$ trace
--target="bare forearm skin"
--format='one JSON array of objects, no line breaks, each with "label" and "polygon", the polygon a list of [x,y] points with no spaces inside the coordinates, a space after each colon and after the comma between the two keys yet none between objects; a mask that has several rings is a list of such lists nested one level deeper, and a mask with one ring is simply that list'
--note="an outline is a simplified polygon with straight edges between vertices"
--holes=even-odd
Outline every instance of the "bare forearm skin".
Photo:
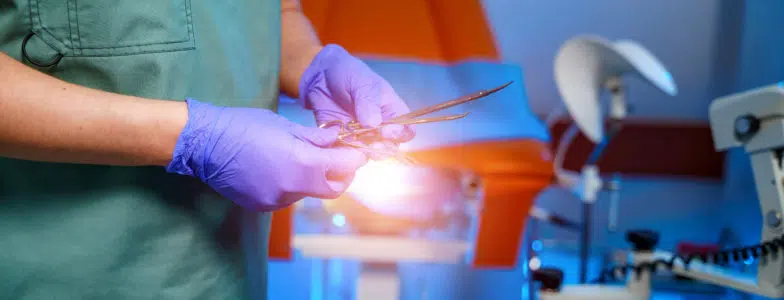
[{"label": "bare forearm skin", "polygon": [[323,47],[320,41],[312,27],[310,22],[301,10],[299,0],[281,0],[281,14],[282,30],[280,87],[283,92],[291,97],[295,98],[299,97],[299,84],[302,75],[313,59]]},{"label": "bare forearm skin", "polygon": [[37,161],[131,166],[148,165],[164,166],[169,163],[178,137],[187,121],[187,108],[184,102],[145,99],[105,92],[68,83],[37,71],[24,65],[4,54],[0,54],[0,156]]},{"label": "bare forearm skin", "polygon": [[[187,120],[187,108],[184,102],[147,99],[105,92],[68,83],[39,72],[20,63],[4,54],[0,54],[0,156],[37,161],[131,166],[140,165],[166,166],[170,161],[177,139]],[[299,84],[302,74],[322,47],[308,20],[302,12],[298,0],[282,0],[282,55],[280,81],[282,91],[293,97],[298,97]]]}]

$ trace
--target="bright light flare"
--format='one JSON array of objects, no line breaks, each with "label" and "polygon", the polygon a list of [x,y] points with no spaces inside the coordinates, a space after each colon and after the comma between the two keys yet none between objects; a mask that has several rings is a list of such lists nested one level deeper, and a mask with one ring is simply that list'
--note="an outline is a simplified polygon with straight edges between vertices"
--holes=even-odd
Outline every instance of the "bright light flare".
[{"label": "bright light flare", "polygon": [[428,218],[435,210],[442,210],[461,193],[460,178],[455,176],[454,172],[425,167],[405,165],[395,160],[385,160],[383,161],[371,161],[357,171],[354,180],[347,190],[347,195],[371,210],[382,214],[410,218]]},{"label": "bright light flare", "polygon": [[428,193],[428,185],[422,181],[427,179],[424,169],[405,165],[394,160],[385,160],[383,161],[371,161],[357,171],[354,180],[346,192],[354,199],[375,212],[389,215],[404,216],[419,215],[428,209],[421,201],[421,197]]},{"label": "bright light flare", "polygon": [[392,160],[386,160],[384,161],[371,161],[361,168],[357,170],[355,178],[347,191],[355,196],[365,198],[371,197],[381,202],[385,202],[404,195],[410,194],[412,187],[410,183],[411,171],[410,167],[404,165]]},{"label": "bright light flare", "polygon": [[540,268],[541,268],[542,263],[540,259],[537,257],[533,257],[529,260],[528,265],[531,270],[537,270]]},{"label": "bright light flare", "polygon": [[344,215],[340,214],[335,214],[337,215],[333,215],[332,220],[333,225],[337,227],[342,227],[346,225],[346,218]]}]

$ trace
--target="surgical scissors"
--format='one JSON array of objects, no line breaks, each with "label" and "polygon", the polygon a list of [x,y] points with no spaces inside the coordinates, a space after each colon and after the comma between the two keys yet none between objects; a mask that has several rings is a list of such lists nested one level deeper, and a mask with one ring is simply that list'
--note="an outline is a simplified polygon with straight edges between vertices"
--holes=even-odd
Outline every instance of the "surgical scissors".
[{"label": "surgical scissors", "polygon": [[[319,128],[324,128],[334,126],[339,126],[339,130],[338,140],[343,144],[357,148],[360,148],[382,154],[390,154],[381,152],[366,145],[348,139],[372,133],[377,133],[383,126],[395,124],[400,125],[409,125],[448,121],[455,120],[463,118],[469,114],[468,112],[456,115],[443,116],[439,117],[419,118],[425,115],[483,98],[503,89],[513,83],[513,80],[500,86],[493,88],[484,90],[460,97],[456,99],[448,101],[414,111],[383,122],[380,126],[363,128],[361,124],[355,121],[344,123],[338,120],[326,122],[320,125]],[[392,155],[406,163],[415,163],[416,161],[411,158],[400,153]]]}]

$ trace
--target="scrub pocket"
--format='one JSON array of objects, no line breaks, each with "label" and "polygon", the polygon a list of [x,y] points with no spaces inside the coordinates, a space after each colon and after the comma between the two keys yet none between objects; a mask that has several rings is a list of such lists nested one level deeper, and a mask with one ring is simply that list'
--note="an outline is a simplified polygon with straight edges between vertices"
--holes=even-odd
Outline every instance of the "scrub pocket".
[{"label": "scrub pocket", "polygon": [[195,48],[190,0],[28,0],[32,32],[24,44],[25,56],[32,52],[41,52],[41,46],[48,46],[55,56],[80,57],[117,56],[188,50]]}]

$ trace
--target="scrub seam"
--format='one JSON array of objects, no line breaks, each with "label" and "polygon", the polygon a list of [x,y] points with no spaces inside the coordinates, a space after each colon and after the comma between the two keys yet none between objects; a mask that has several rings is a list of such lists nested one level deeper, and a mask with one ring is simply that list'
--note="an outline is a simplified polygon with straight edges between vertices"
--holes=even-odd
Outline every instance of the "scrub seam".
[{"label": "scrub seam", "polygon": [[[29,8],[31,32],[39,31],[45,35],[40,36],[42,41],[50,47],[65,56],[76,57],[113,57],[172,52],[187,51],[195,49],[195,33],[194,33],[190,0],[184,0],[185,28],[187,31],[187,36],[182,40],[162,42],[151,42],[132,45],[97,47],[82,47],[81,36],[78,17],[77,0],[69,0],[67,3],[68,25],[68,39],[62,40],[44,25],[40,12],[40,0],[28,0]],[[97,54],[84,54],[84,50],[96,50]],[[158,48],[156,49],[150,49],[140,50],[148,47]],[[119,51],[125,53],[115,53],[111,51]]]},{"label": "scrub seam", "polygon": [[78,31],[78,7],[77,0],[69,0],[67,3],[68,14],[69,26],[69,32],[72,48],[74,54],[81,54],[80,45],[81,45],[79,32]]},{"label": "scrub seam", "polygon": [[[81,47],[80,33],[79,36],[79,48],[89,50],[108,50],[129,48],[151,46],[176,44],[192,42],[193,38],[193,33],[191,27],[192,22],[190,16],[191,14],[190,9],[189,0],[183,0],[185,4],[184,12],[186,17],[185,23],[186,22],[187,37],[183,39],[179,40],[158,42],[153,42],[139,43],[131,45],[115,46],[91,47]],[[75,13],[76,17],[77,27],[78,25],[78,15],[78,11]],[[148,50],[155,52],[161,52],[163,51]],[[78,26],[76,31],[78,32]],[[77,1],[73,0],[75,2]]]},{"label": "scrub seam", "polygon": [[68,22],[69,38],[71,42],[72,48],[76,48],[76,46],[74,43],[73,22],[72,18],[73,12],[71,7],[72,3],[76,0],[66,1],[68,20]]},{"label": "scrub seam", "polygon": [[61,47],[57,47],[60,45],[53,45],[50,39],[46,38],[42,36],[41,40],[53,49],[59,52],[60,48],[71,49],[64,42],[59,40],[56,35],[55,35],[44,26],[40,14],[39,0],[28,0],[30,1],[27,3],[34,2],[34,5],[31,4],[29,8],[31,12],[31,22],[32,32],[36,32],[37,29],[42,31],[50,36],[55,41],[63,45]]},{"label": "scrub seam", "polygon": [[191,0],[185,0],[186,8],[186,20],[188,29],[188,33],[190,38],[192,49],[195,49],[196,42],[195,39],[195,31],[193,21],[192,19]]},{"label": "scrub seam", "polygon": [[78,5],[77,0],[73,0],[74,4],[74,17],[76,26],[75,31],[76,29],[76,38],[78,43],[78,47],[81,55],[82,44],[81,41],[81,37],[78,14]]}]

